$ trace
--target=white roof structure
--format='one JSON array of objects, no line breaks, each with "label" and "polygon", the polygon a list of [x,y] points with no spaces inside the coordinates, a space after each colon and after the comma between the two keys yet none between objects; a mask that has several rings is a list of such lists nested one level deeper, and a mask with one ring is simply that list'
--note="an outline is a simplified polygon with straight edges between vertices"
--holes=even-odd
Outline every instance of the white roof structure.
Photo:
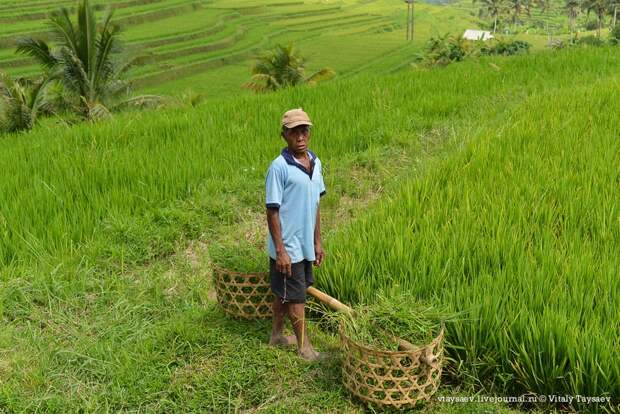
[{"label": "white roof structure", "polygon": [[489,31],[477,30],[469,29],[464,32],[463,37],[464,39],[471,40],[481,40],[485,41],[494,38],[494,37]]}]

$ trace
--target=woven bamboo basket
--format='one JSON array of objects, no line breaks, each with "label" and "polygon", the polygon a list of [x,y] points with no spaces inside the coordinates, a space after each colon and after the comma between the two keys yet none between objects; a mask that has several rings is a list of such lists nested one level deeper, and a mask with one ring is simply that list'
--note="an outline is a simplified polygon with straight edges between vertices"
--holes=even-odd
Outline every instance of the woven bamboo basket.
[{"label": "woven bamboo basket", "polygon": [[252,319],[268,318],[273,316],[272,308],[273,296],[270,288],[269,273],[242,273],[219,268],[215,268],[214,273],[215,285],[218,302],[225,313],[235,318]]},{"label": "woven bamboo basket", "polygon": [[428,344],[417,348],[395,351],[385,351],[373,349],[357,343],[345,335],[341,326],[340,333],[343,351],[343,382],[348,391],[363,402],[383,408],[413,408],[419,403],[429,400],[439,387],[442,369],[444,328],[442,327],[437,337]]}]

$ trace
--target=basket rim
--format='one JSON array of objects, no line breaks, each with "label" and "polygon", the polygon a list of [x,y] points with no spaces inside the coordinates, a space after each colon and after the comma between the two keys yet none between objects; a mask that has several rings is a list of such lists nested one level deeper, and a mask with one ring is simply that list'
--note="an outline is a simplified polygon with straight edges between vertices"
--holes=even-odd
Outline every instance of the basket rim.
[{"label": "basket rim", "polygon": [[[400,350],[396,351],[384,350],[362,344],[352,339],[344,333],[342,322],[339,327],[339,334],[343,340],[350,343],[368,353],[380,354],[384,356],[390,356],[401,357],[414,355],[424,351],[430,346],[434,346],[440,343],[443,339],[445,332],[445,325],[442,323],[441,327],[437,336],[427,343],[423,345],[421,345],[409,350]],[[398,340],[403,338],[394,338]]]},{"label": "basket rim", "polygon": [[214,275],[219,276],[225,275],[223,274],[238,276],[244,276],[248,277],[257,276],[266,276],[270,273],[266,271],[258,272],[244,272],[228,269],[224,267],[216,265],[217,264],[212,264],[212,268]]}]

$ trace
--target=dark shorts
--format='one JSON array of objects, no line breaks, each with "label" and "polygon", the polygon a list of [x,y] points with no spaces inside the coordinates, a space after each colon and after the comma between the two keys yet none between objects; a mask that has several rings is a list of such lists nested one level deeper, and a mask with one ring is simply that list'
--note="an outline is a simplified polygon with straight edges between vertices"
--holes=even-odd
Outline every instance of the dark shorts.
[{"label": "dark shorts", "polygon": [[312,262],[305,260],[292,264],[292,274],[289,278],[276,270],[276,261],[270,257],[270,279],[271,289],[274,294],[285,302],[294,303],[305,303],[306,299],[306,289],[314,283],[312,268]]}]

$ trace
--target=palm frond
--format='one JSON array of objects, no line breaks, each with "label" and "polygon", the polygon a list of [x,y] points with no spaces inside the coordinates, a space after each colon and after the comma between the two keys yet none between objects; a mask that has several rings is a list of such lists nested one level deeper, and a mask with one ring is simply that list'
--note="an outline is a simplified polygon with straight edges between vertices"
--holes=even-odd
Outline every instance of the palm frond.
[{"label": "palm frond", "polygon": [[48,70],[54,67],[58,62],[54,55],[53,55],[49,46],[44,40],[29,37],[27,38],[21,38],[17,40],[17,53],[23,54],[31,57]]},{"label": "palm frond", "polygon": [[59,47],[65,47],[71,49],[76,55],[78,52],[78,42],[75,29],[72,22],[67,9],[63,7],[58,12],[52,13],[49,20],[49,24],[53,33],[53,39],[57,42]]},{"label": "palm frond", "polygon": [[84,102],[87,108],[86,116],[87,120],[96,121],[108,118],[111,116],[110,110],[104,105],[98,102],[90,104],[86,102]]},{"label": "palm frond", "polygon": [[252,81],[249,81],[242,84],[243,88],[251,90],[257,93],[261,93],[266,92],[269,90],[266,86],[265,84]]},{"label": "palm frond", "polygon": [[281,86],[278,81],[275,77],[269,74],[256,74],[252,76],[251,80],[243,84],[242,87],[252,90],[256,92],[264,92],[277,90]]},{"label": "palm frond", "polygon": [[88,0],[82,0],[78,7],[77,13],[78,25],[79,30],[77,31],[78,47],[77,55],[81,61],[85,71],[89,76],[89,80],[93,81],[95,75],[93,69],[95,65],[96,53],[97,27],[94,11],[91,7]]},{"label": "palm frond", "polygon": [[105,88],[105,84],[115,76],[115,66],[111,56],[114,46],[115,38],[115,34],[113,30],[102,30],[96,43],[96,51],[95,65],[91,67],[92,73],[91,78],[93,81],[94,86],[97,91],[101,91]]},{"label": "palm frond", "polygon": [[140,96],[135,96],[117,103],[113,108],[114,110],[118,110],[126,108],[150,108],[160,106],[164,100],[161,96],[157,95],[138,95]]},{"label": "palm frond", "polygon": [[323,68],[310,76],[306,80],[306,82],[312,85],[316,84],[317,82],[330,79],[334,77],[336,73],[332,68]]},{"label": "palm frond", "polygon": [[50,79],[44,79],[34,85],[30,91],[29,95],[29,99],[28,106],[30,108],[31,116],[31,121],[34,125],[39,115],[43,112],[52,112],[53,109],[50,101],[47,95],[47,88],[50,82]]},{"label": "palm frond", "polygon": [[81,60],[75,55],[73,51],[67,48],[62,48],[60,53],[62,61],[62,73],[61,77],[63,82],[68,89],[80,96],[90,100],[92,99],[92,86],[89,81],[88,76],[84,68]]},{"label": "palm frond", "polygon": [[19,79],[15,80],[6,74],[0,73],[0,128],[8,132],[15,132],[31,128],[34,122],[32,112],[28,106],[29,100],[29,92],[27,86]]}]

